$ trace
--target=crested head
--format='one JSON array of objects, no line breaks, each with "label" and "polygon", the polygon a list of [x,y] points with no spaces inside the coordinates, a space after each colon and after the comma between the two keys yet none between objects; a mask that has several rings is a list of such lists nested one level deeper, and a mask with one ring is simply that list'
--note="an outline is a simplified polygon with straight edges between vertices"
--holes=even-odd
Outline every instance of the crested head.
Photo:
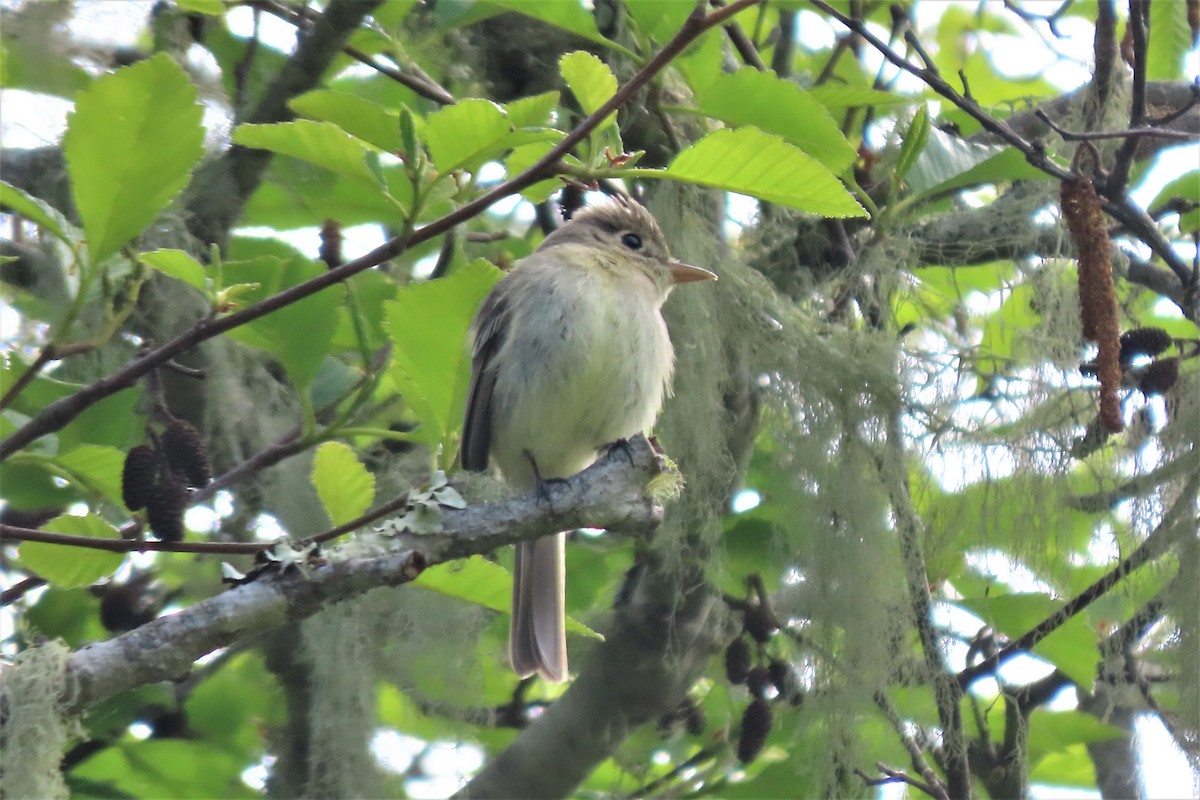
[{"label": "crested head", "polygon": [[671,257],[665,238],[656,220],[644,206],[627,196],[619,195],[606,202],[582,209],[569,221],[546,238],[540,247],[545,248],[566,244],[583,244],[614,252],[620,252],[636,260],[667,262]]},{"label": "crested head", "polygon": [[661,293],[660,301],[665,298],[673,286],[680,283],[716,279],[716,275],[704,269],[684,264],[671,257],[666,240],[657,222],[646,208],[631,198],[620,194],[608,202],[585,208],[543,241],[538,251],[570,245],[594,248],[597,254],[606,254],[607,258],[597,260],[598,265],[606,265],[608,269],[626,272],[631,269],[650,278]]}]

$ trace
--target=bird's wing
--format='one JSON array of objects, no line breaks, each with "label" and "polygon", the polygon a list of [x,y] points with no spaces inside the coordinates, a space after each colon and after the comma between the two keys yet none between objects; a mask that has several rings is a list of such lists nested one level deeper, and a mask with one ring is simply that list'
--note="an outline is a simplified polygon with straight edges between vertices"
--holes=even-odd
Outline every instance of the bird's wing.
[{"label": "bird's wing", "polygon": [[492,430],[492,401],[496,378],[494,360],[504,341],[508,321],[509,309],[506,294],[499,284],[485,299],[476,318],[471,377],[468,392],[460,455],[462,466],[469,471],[483,471],[487,469]]}]

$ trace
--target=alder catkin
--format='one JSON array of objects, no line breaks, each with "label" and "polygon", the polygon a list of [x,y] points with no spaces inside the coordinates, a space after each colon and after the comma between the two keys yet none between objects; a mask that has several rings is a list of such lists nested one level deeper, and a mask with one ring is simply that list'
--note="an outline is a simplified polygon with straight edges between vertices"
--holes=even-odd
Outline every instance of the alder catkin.
[{"label": "alder catkin", "polygon": [[130,449],[125,458],[122,473],[122,498],[125,505],[130,511],[136,511],[145,507],[152,494],[157,478],[159,457],[153,449],[144,445],[139,445]]},{"label": "alder catkin", "polygon": [[211,467],[201,435],[197,429],[186,421],[177,419],[171,421],[166,427],[161,440],[164,452],[173,471],[186,480],[187,487],[201,488],[207,485],[211,477]]},{"label": "alder catkin", "polygon": [[747,708],[742,717],[740,733],[737,750],[737,757],[741,763],[751,763],[761,751],[770,732],[773,721],[773,714],[770,704],[762,698],[755,698]]},{"label": "alder catkin", "polygon": [[1062,182],[1060,191],[1061,209],[1078,256],[1078,282],[1082,332],[1085,338],[1097,343],[1099,351],[1096,361],[1100,390],[1099,418],[1107,432],[1117,432],[1123,428],[1118,395],[1121,379],[1119,330],[1111,261],[1111,246],[1101,209],[1100,199],[1090,178],[1074,177]]}]

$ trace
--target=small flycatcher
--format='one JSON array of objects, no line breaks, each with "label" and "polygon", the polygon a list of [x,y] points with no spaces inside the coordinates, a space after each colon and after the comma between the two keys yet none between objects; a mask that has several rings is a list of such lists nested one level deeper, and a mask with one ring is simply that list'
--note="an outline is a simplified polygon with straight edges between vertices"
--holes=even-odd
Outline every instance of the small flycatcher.
[{"label": "small flycatcher", "polygon": [[[644,207],[625,196],[582,211],[549,236],[494,287],[479,309],[472,326],[474,347],[461,454],[464,469],[485,471],[490,458],[508,484],[527,490],[539,480],[570,477],[590,465],[605,446],[650,430],[673,375],[674,353],[660,309],[675,284],[716,279],[714,273],[672,259],[658,223]],[[508,656],[515,672],[524,677],[536,672],[549,681],[562,682],[568,675],[565,629],[565,533],[517,544]]]}]

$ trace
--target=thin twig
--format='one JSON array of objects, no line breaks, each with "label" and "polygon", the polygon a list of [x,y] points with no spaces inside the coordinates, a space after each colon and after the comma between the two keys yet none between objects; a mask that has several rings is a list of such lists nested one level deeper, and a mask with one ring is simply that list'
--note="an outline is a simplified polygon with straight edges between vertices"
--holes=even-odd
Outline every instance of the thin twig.
[{"label": "thin twig", "polygon": [[[760,71],[766,71],[767,67],[754,44],[736,21],[732,21],[724,26],[724,30],[733,45],[745,63]],[[716,8],[721,8],[725,6],[723,0],[711,0],[711,5]]]},{"label": "thin twig", "polygon": [[1200,474],[1194,473],[1184,489],[1180,500],[1173,506],[1153,532],[1128,556],[1109,572],[1026,633],[1008,644],[995,654],[959,672],[955,678],[959,687],[964,689],[979,678],[992,674],[998,667],[1017,655],[1028,651],[1093,602],[1103,596],[1130,573],[1165,554],[1173,541],[1173,533],[1186,516],[1200,486]]},{"label": "thin twig", "polygon": [[[1149,0],[1130,0],[1127,27],[1132,40],[1134,62],[1132,66],[1133,70],[1129,129],[1137,129],[1143,126],[1146,116],[1146,90],[1149,14]],[[1105,195],[1115,201],[1123,200],[1127,194],[1129,175],[1138,145],[1138,139],[1126,139],[1115,154],[1110,177],[1104,186]]]},{"label": "thin twig", "polygon": [[877,761],[876,768],[885,776],[881,778],[873,778],[862,770],[857,768],[853,771],[869,786],[876,786],[894,783],[903,783],[911,786],[938,800],[946,800],[947,795],[940,793],[934,788],[902,771],[892,769]]},{"label": "thin twig", "polygon": [[411,247],[431,239],[476,216],[501,199],[517,193],[548,176],[564,155],[585,138],[608,116],[626,103],[701,34],[763,0],[736,0],[730,5],[706,15],[694,10],[677,34],[604,104],[580,123],[543,157],[520,173],[453,211],[404,237],[395,237],[367,254],[224,317],[203,320],[171,341],[137,358],[114,373],[48,405],[27,423],[0,443],[0,461],[38,438],[59,429],[96,402],[132,385],[139,378],[164,361],[205,341],[293,303],[397,256]]},{"label": "thin twig", "polygon": [[[426,75],[418,76],[404,72],[376,61],[374,57],[348,45],[342,48],[342,52],[392,80],[405,86],[419,95],[442,105],[455,104],[456,100],[449,92]],[[296,10],[270,0],[248,0],[251,7],[265,11],[298,27],[303,24],[309,9],[303,5]]]},{"label": "thin twig", "polygon": [[1057,124],[1041,109],[1035,109],[1035,115],[1045,123],[1065,140],[1070,141],[1090,141],[1134,137],[1148,137],[1188,141],[1200,139],[1200,133],[1150,127],[1144,127],[1111,131],[1072,132],[1064,129]]},{"label": "thin twig", "polygon": [[28,592],[45,584],[45,579],[35,575],[31,575],[21,580],[9,588],[0,593],[0,607],[4,607],[9,605],[22,597]]}]

